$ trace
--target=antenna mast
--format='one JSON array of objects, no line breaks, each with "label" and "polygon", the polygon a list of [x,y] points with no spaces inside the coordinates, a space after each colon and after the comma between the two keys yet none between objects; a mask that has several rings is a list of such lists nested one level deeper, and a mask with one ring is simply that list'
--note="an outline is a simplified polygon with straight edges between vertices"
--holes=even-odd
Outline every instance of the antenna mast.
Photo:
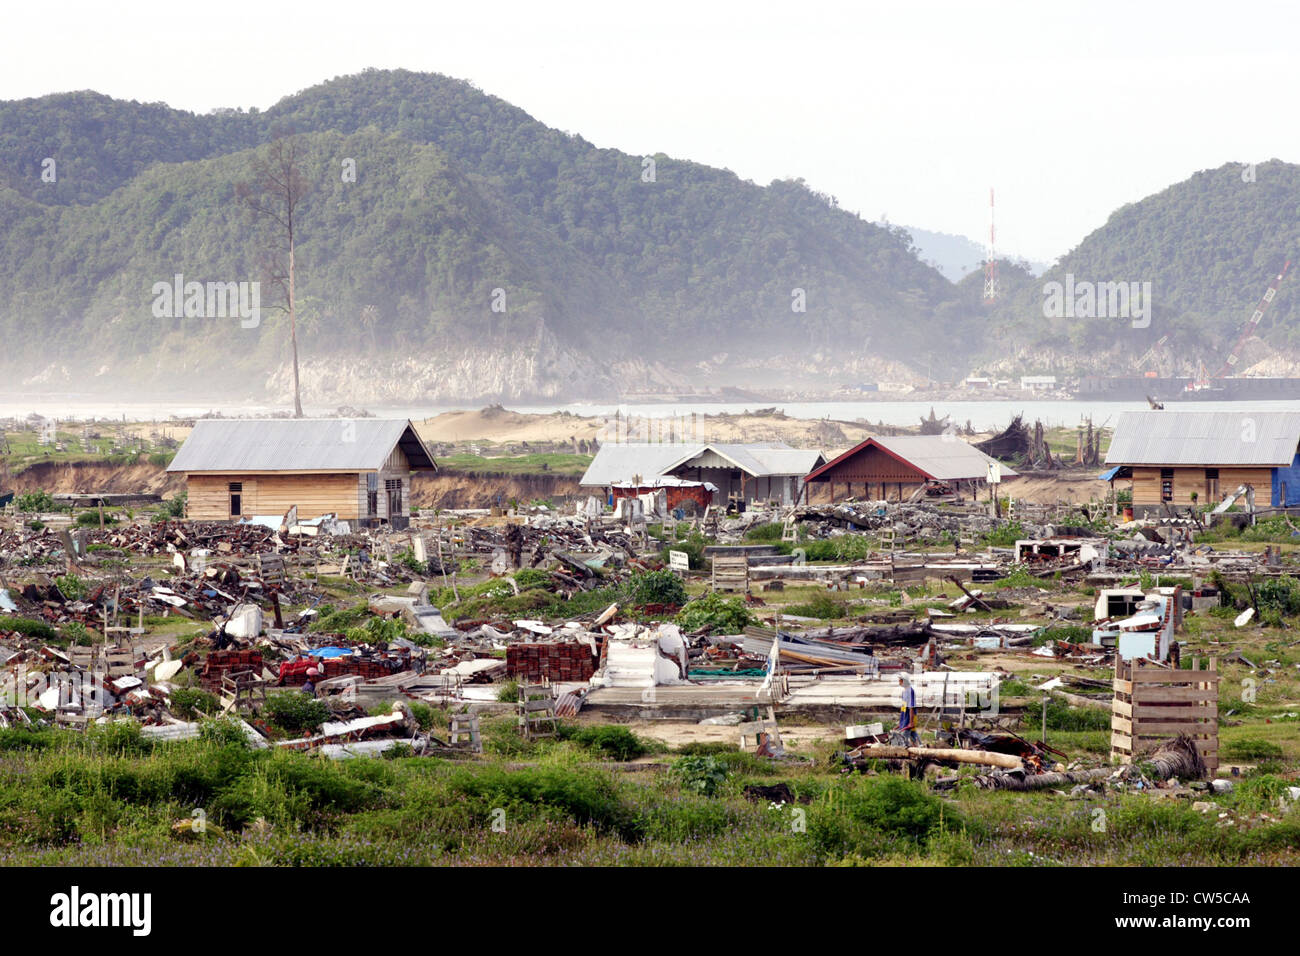
[{"label": "antenna mast", "polygon": [[993,303],[1000,293],[995,248],[994,195],[994,189],[990,187],[990,215],[989,238],[985,270],[984,293],[984,303]]}]

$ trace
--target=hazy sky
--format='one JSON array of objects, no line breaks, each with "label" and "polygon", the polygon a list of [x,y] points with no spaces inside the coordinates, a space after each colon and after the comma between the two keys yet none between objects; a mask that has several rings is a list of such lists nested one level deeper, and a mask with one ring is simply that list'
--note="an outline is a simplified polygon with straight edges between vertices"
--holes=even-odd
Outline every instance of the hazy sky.
[{"label": "hazy sky", "polygon": [[1300,9],[1284,3],[1122,2],[878,2],[832,3],[610,2],[345,2],[66,2],[53,6],[31,3],[5,5],[0,100],[82,89],[204,112],[216,107],[267,107],[282,97],[331,77],[371,67],[434,71],[469,80],[551,125],[634,154],[658,152],[720,166],[761,184],[796,176],[863,216],[985,239],[988,229],[988,188],[997,189],[999,250],[1050,260],[1070,249],[1118,207],[1223,162],[1300,161],[1300,132],[1289,112],[1300,71],[1293,51]]}]

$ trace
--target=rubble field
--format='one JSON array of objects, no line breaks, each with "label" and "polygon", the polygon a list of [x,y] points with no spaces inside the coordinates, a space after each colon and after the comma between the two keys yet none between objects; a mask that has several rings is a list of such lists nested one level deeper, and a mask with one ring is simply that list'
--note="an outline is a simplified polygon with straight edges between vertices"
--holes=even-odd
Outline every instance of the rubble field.
[{"label": "rubble field", "polygon": [[[617,517],[590,499],[569,506],[420,513],[406,530],[354,530],[330,519],[277,526],[194,522],[121,508],[0,518],[0,863],[158,863],[615,863],[1276,864],[1300,858],[1300,638],[1300,585],[1294,580],[1296,528],[1286,515],[1176,514],[1130,523],[1097,509],[1019,505],[1010,517],[970,501],[852,502],[718,516]],[[1122,714],[1142,715],[1121,689],[1142,676],[1170,685],[1189,680],[1212,698],[1193,729],[1122,737]],[[907,695],[914,695],[915,737],[898,730]]]}]

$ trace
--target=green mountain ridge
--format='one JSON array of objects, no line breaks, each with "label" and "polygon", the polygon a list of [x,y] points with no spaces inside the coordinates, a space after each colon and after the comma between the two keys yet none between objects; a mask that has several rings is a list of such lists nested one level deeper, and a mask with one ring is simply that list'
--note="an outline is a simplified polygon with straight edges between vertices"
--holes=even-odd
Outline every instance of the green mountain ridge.
[{"label": "green mountain ridge", "polygon": [[[953,283],[923,261],[907,229],[871,224],[795,179],[758,186],[724,170],[666,156],[632,156],[547,127],[516,107],[460,81],[436,74],[370,70],[302,90],[264,111],[220,110],[202,115],[80,91],[0,104],[0,371],[33,387],[284,395],[287,379],[287,327],[263,281],[262,322],[248,330],[236,319],[156,318],[151,289],[159,282],[264,280],[262,234],[236,199],[236,184],[252,177],[252,161],[278,131],[301,135],[311,191],[300,213],[299,292],[304,391],[354,401],[495,398],[610,398],[624,390],[720,385],[778,389],[790,381],[859,382],[909,368],[951,380],[978,368],[1126,374],[1125,364],[1165,333],[1180,356],[1221,356],[1300,237],[1300,167],[1276,161],[1258,165],[1254,183],[1232,162],[1123,207],[1040,278],[1015,263],[1000,263],[1003,296],[986,307],[978,270]],[[1155,303],[1150,328],[1136,329],[1114,319],[1045,317],[1043,287],[1067,274],[1084,281],[1151,281]],[[1270,348],[1300,349],[1300,293],[1284,285],[1260,329]],[[344,180],[345,160],[355,165],[355,183]]]},{"label": "green mountain ridge", "polygon": [[[1287,261],[1300,254],[1300,166],[1273,160],[1254,166],[1255,181],[1243,181],[1243,163],[1230,162],[1211,170],[1204,170],[1153,195],[1120,208],[1038,279],[1004,282],[1005,295],[992,311],[989,319],[998,334],[1030,349],[1071,353],[1076,370],[1122,375],[1134,373],[1131,363],[1165,335],[1174,374],[1194,375],[1202,361],[1212,373],[1227,355],[1267,289]],[[1151,282],[1152,306],[1149,325],[1112,317],[1087,318],[1044,315],[1045,284],[1065,281],[1068,274],[1074,283]],[[1300,349],[1300,275],[1288,274],[1260,321],[1256,353],[1274,351],[1293,357]]]},{"label": "green mountain ridge", "polygon": [[[235,200],[235,184],[248,176],[254,150],[280,129],[302,134],[313,188],[302,211],[300,292],[303,359],[423,356],[433,366],[485,347],[530,355],[541,349],[593,364],[627,355],[686,368],[713,350],[753,356],[809,345],[880,349],[899,359],[924,339],[927,319],[954,291],[941,275],[918,261],[905,234],[869,224],[795,181],[758,186],[723,170],[656,155],[653,182],[643,180],[644,160],[547,128],[511,105],[444,76],[369,70],[311,88],[259,112],[221,111],[204,116],[82,92],[0,104],[0,202],[6,228],[0,239],[0,329],[11,344],[7,359],[26,368],[57,362],[110,371],[102,380],[152,381],[170,370],[196,375],[212,369],[251,385],[266,379],[283,359],[284,322],[268,321],[250,332],[209,319],[158,320],[151,314],[149,289],[177,274],[200,281],[258,279],[255,227]],[[42,182],[43,158],[55,159],[57,180]],[[356,183],[342,181],[342,160],[355,160]],[[516,388],[516,395],[549,392],[541,381]],[[505,293],[506,312],[491,309],[498,288]],[[589,384],[605,390],[609,377],[593,371]],[[794,310],[801,289],[807,311]]]}]

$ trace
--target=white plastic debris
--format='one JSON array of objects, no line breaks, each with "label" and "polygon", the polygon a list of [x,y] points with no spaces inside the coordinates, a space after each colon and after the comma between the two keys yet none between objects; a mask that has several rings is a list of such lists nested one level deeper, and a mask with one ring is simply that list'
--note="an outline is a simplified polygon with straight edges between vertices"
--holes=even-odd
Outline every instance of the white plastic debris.
[{"label": "white plastic debris", "polygon": [[259,636],[263,626],[263,612],[259,606],[252,604],[243,604],[233,609],[225,628],[226,634],[234,638],[250,640]]}]

